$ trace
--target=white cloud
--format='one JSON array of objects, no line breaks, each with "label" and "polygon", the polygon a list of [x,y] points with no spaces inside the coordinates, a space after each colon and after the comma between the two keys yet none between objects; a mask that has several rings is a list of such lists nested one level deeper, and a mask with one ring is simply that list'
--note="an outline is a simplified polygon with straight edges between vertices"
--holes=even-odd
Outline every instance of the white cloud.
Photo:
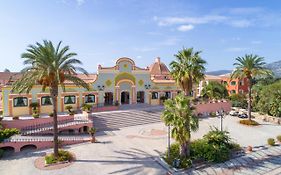
[{"label": "white cloud", "polygon": [[153,51],[158,49],[154,47],[144,47],[138,48],[140,47],[137,47],[133,48],[135,51],[142,52],[148,52]]},{"label": "white cloud", "polygon": [[157,21],[158,25],[161,26],[166,26],[178,24],[188,24],[186,23],[193,24],[204,24],[214,22],[221,22],[227,19],[225,16],[215,15],[205,15],[207,16],[197,17],[168,17],[162,18],[156,17],[158,16],[153,17],[153,20]]},{"label": "white cloud", "polygon": [[226,51],[231,52],[242,52],[248,50],[248,48],[238,47],[230,47],[232,48],[227,48]]},{"label": "white cloud", "polygon": [[195,26],[190,24],[188,25],[182,25],[177,28],[178,30],[183,32],[192,30],[194,27]]},{"label": "white cloud", "polygon": [[242,19],[240,20],[233,20],[229,22],[229,26],[230,25],[234,27],[242,28],[246,28],[252,25],[252,22],[250,20]]},{"label": "white cloud", "polygon": [[256,40],[252,41],[251,40],[251,44],[256,44],[254,45],[262,44],[262,41]]},{"label": "white cloud", "polygon": [[175,45],[179,43],[180,39],[179,39],[175,37],[170,37],[172,38],[169,38],[159,43],[158,44],[158,45],[163,46],[171,46]]},{"label": "white cloud", "polygon": [[243,15],[250,14],[259,13],[263,11],[264,10],[260,7],[242,7],[238,8],[232,8],[228,9],[228,12],[232,14],[239,15]]},{"label": "white cloud", "polygon": [[85,2],[85,0],[76,0],[77,5],[80,6],[84,4]]}]

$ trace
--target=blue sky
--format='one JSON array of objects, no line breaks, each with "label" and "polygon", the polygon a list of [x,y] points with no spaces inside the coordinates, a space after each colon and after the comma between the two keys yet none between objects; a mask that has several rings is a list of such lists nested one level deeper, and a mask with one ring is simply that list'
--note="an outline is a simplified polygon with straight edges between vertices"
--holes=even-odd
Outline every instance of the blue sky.
[{"label": "blue sky", "polygon": [[28,45],[46,39],[56,42],[62,40],[65,45],[70,45],[71,51],[78,53],[78,58],[84,63],[83,67],[90,72],[95,72],[98,64],[113,66],[116,59],[124,56],[133,58],[138,66],[145,67],[150,65],[158,55],[164,63],[169,64],[174,58],[174,54],[183,47],[192,47],[196,50],[201,50],[203,58],[208,62],[207,70],[232,69],[234,60],[237,56],[242,56],[246,53],[253,53],[265,57],[266,62],[271,62],[281,60],[280,52],[281,44],[281,2],[277,0],[179,0],[50,0],[46,1],[30,0],[2,0],[0,6],[0,45],[1,57],[0,72],[7,68],[13,71],[20,71],[23,67],[20,55],[24,52]]}]

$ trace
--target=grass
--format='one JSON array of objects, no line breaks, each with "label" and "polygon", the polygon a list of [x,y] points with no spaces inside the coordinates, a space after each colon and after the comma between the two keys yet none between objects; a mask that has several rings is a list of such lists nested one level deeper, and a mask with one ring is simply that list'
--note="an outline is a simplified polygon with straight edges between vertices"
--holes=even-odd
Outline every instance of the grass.
[{"label": "grass", "polygon": [[244,120],[240,120],[239,123],[244,125],[255,126],[259,125],[259,123],[254,120],[242,119]]},{"label": "grass", "polygon": [[47,165],[52,164],[60,162],[68,161],[72,161],[73,159],[73,157],[71,153],[67,151],[59,149],[61,150],[59,150],[59,154],[58,158],[55,158],[53,153],[49,155],[45,156],[45,161]]}]

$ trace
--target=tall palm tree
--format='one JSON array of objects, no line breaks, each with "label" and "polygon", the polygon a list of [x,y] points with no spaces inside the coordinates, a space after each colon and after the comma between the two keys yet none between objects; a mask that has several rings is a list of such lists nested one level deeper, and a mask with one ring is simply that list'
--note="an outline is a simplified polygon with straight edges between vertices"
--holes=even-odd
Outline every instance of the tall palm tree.
[{"label": "tall palm tree", "polygon": [[76,64],[83,64],[79,60],[74,58],[77,54],[69,51],[69,46],[61,47],[61,41],[55,48],[51,41],[44,40],[42,45],[38,42],[34,45],[29,45],[26,52],[21,55],[24,60],[24,64],[26,67],[21,71],[22,77],[15,82],[12,89],[20,93],[25,92],[29,93],[34,85],[42,84],[42,91],[45,91],[46,88],[49,88],[52,100],[53,110],[53,120],[54,142],[54,156],[58,157],[58,135],[57,112],[57,98],[60,85],[63,90],[65,90],[65,81],[72,81],[75,85],[89,89],[88,84],[81,79],[76,76],[78,71],[84,74],[89,75],[83,68],[76,66]]},{"label": "tall palm tree", "polygon": [[179,94],[173,99],[166,100],[164,103],[165,108],[161,116],[161,118],[165,123],[165,125],[170,126],[172,127],[171,134],[172,132],[172,136],[180,145],[180,155],[184,157],[188,157],[190,154],[190,147],[189,149],[191,135],[191,131],[195,131],[199,128],[198,119],[194,114],[194,108],[190,106],[191,102],[190,98],[182,94]]},{"label": "tall palm tree", "polygon": [[177,83],[184,92],[186,96],[187,96],[191,95],[192,89],[194,83],[199,83],[200,80],[204,79],[205,66],[206,62],[206,61],[202,59],[200,55],[201,51],[197,51],[195,52],[194,53],[193,48],[182,48],[184,49],[180,51],[175,55],[176,59],[176,60],[171,62],[170,65],[171,69],[171,73],[174,79],[175,79]]},{"label": "tall palm tree", "polygon": [[225,86],[225,85],[222,84],[218,82],[214,81],[210,81],[207,85],[206,84],[202,90],[202,96],[205,97],[209,98],[210,99],[217,99],[226,98],[228,96],[228,92]]},{"label": "tall palm tree", "polygon": [[235,66],[235,70],[233,71],[231,75],[231,79],[236,78],[242,79],[246,78],[248,82],[248,119],[251,120],[251,104],[252,98],[251,100],[252,93],[251,95],[253,79],[254,78],[262,76],[268,76],[272,74],[273,73],[269,70],[265,68],[266,63],[264,62],[264,58],[257,55],[253,55],[251,54],[249,55],[247,54],[243,57],[237,57],[236,59],[236,63],[232,64]]}]

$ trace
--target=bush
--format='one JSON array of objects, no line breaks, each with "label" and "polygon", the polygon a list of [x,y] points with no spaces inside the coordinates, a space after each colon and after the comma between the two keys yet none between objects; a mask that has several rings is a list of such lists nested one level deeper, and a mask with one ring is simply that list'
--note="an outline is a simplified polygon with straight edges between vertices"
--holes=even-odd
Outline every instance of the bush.
[{"label": "bush", "polygon": [[279,135],[275,138],[280,142],[281,142],[281,135]]},{"label": "bush", "polygon": [[92,105],[88,104],[86,104],[86,103],[82,105],[82,110],[85,111],[90,111],[92,107]]},{"label": "bush", "polygon": [[47,164],[51,164],[59,162],[68,161],[72,161],[73,159],[73,157],[71,153],[67,151],[63,150],[60,149],[58,155],[59,153],[58,158],[55,158],[53,153],[49,155],[45,156],[46,165]]},{"label": "bush", "polygon": [[2,158],[4,154],[4,150],[2,149],[0,149],[0,158]]},{"label": "bush", "polygon": [[253,120],[243,119],[245,120],[240,120],[239,123],[241,124],[248,125],[255,126],[259,125],[259,123]]},{"label": "bush", "polygon": [[39,114],[38,113],[34,113],[31,115],[35,118],[39,118]]},{"label": "bush", "polygon": [[275,145],[275,140],[272,138],[271,138],[267,139],[267,141],[268,145],[273,146]]},{"label": "bush", "polygon": [[216,117],[216,112],[211,112],[210,115],[212,117]]},{"label": "bush", "polygon": [[203,136],[203,139],[199,139],[192,142],[191,145],[191,155],[192,159],[203,159],[210,162],[221,162],[225,161],[229,159],[231,150],[233,150],[240,147],[238,144],[232,143],[230,141],[229,133],[226,131],[221,131],[216,128],[211,128],[213,129]]},{"label": "bush", "polygon": [[13,116],[13,120],[18,120],[19,118],[19,116]]},{"label": "bush", "polygon": [[29,107],[33,108],[34,111],[38,106],[39,108],[39,106],[38,102],[34,102],[30,103]]},{"label": "bush", "polygon": [[227,131],[221,131],[217,128],[215,127],[210,129],[212,130],[210,131],[202,137],[207,141],[208,144],[223,145],[229,146],[230,139],[229,134]]},{"label": "bush", "polygon": [[14,128],[6,128],[8,129],[0,130],[0,143],[6,139],[7,139],[13,135],[18,134],[20,133],[18,129]]},{"label": "bush", "polygon": [[178,143],[173,143],[172,145],[171,143],[170,150],[170,158],[168,158],[168,149],[165,153],[165,157],[164,158],[167,163],[172,166],[174,166],[173,163],[174,160],[179,159],[180,161],[179,167],[175,167],[178,168],[187,168],[191,166],[192,164],[192,162],[190,158],[181,157],[180,154],[180,147]]},{"label": "bush", "polygon": [[54,116],[53,112],[48,114],[50,115],[48,116],[53,117]]}]

